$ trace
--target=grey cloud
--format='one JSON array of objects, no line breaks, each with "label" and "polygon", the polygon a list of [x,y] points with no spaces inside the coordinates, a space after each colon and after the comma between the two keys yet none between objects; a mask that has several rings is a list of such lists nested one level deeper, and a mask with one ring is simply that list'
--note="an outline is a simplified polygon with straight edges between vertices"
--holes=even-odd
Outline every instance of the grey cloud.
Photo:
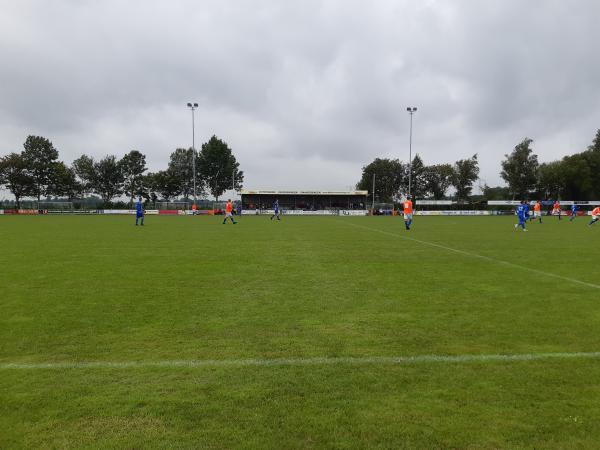
[{"label": "grey cloud", "polygon": [[4,65],[0,75],[0,152],[14,151],[29,133],[44,134],[55,142],[67,162],[86,151],[97,156],[139,148],[147,154],[152,168],[161,167],[174,147],[190,145],[189,114],[184,105],[189,100],[199,101],[198,134],[202,140],[215,133],[230,143],[246,169],[246,185],[287,188],[346,187],[358,181],[361,167],[375,156],[407,157],[408,119],[405,109],[409,104],[420,107],[415,119],[415,149],[428,162],[452,161],[479,152],[484,180],[497,184],[500,159],[525,135],[534,138],[542,161],[584,148],[600,125],[598,42],[600,38],[595,22],[600,13],[600,3],[589,0],[568,3],[556,1],[382,1],[212,1],[26,1],[0,5],[0,57]]}]

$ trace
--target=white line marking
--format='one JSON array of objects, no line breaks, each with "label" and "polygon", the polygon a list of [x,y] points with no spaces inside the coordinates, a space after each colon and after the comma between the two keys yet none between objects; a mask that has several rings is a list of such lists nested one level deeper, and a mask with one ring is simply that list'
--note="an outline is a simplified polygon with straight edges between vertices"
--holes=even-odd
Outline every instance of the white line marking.
[{"label": "white line marking", "polygon": [[191,368],[214,367],[242,367],[253,366],[266,367],[289,366],[320,366],[343,365],[404,365],[424,363],[451,363],[533,361],[551,359],[600,359],[600,352],[560,352],[557,353],[501,354],[435,355],[424,355],[389,357],[384,356],[362,357],[325,357],[303,358],[253,359],[194,360],[131,361],[80,361],[25,363],[0,363],[0,370],[19,369],[23,370],[46,369],[110,369],[147,368]]},{"label": "white line marking", "polygon": [[425,245],[442,249],[474,258],[476,258],[503,265],[524,270],[541,275],[558,279],[596,289],[600,289],[600,285],[595,284],[564,276],[536,269],[506,261],[466,251],[449,247],[443,245],[417,239],[382,230],[353,223],[347,222],[347,224],[355,227],[377,232],[402,239],[419,243]]}]

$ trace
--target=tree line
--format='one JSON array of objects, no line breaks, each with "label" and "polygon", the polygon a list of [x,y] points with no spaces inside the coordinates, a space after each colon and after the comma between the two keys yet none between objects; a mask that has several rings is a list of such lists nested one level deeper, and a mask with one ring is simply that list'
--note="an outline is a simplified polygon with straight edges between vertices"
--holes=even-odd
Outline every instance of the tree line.
[{"label": "tree line", "polygon": [[[154,202],[161,200],[170,201],[177,198],[190,199],[193,195],[194,178],[193,173],[194,149],[178,148],[171,154],[167,169],[148,173],[145,155],[137,150],[132,150],[121,158],[114,155],[108,155],[98,160],[88,155],[79,156],[70,166],[59,160],[59,153],[50,140],[41,136],[28,136],[20,153],[12,153],[0,158],[0,183],[14,195],[18,209],[23,198],[43,199],[53,197],[65,198],[70,201],[83,198],[93,194],[98,195],[106,205],[125,194],[131,204],[137,195]],[[227,143],[213,135],[195,154],[196,188],[198,195],[204,195],[208,192],[217,199],[228,189],[242,187],[244,174]]]},{"label": "tree line", "polygon": [[[483,200],[528,199],[550,199],[595,200],[600,199],[600,184],[596,182],[600,169],[600,130],[598,130],[592,143],[584,151],[567,156],[559,160],[540,164],[532,149],[533,139],[526,138],[514,147],[501,163],[500,177],[506,182],[506,186],[483,186]],[[425,165],[420,156],[416,155],[412,162],[412,194],[414,198],[439,200],[453,198],[460,202],[468,202],[472,197],[473,184],[478,180],[479,170],[477,153],[470,158],[459,160],[452,164]],[[373,162],[363,167],[362,176],[355,188],[368,191],[371,196],[373,192],[373,178],[375,175],[375,197],[381,202],[396,202],[408,193],[410,165],[397,159],[376,158]],[[454,189],[453,196],[447,195],[450,188]]]},{"label": "tree line", "polygon": [[590,144],[585,151],[566,156],[559,160],[539,164],[537,155],[532,150],[533,139],[526,138],[516,146],[510,154],[506,154],[502,164],[501,178],[507,183],[507,187],[484,188],[484,193],[491,190],[496,195],[500,195],[505,198],[522,199],[532,198],[547,199],[592,200],[600,199],[600,186],[597,181],[600,170],[600,128]]},{"label": "tree line", "polygon": [[[418,153],[412,160],[411,191],[413,198],[431,198],[437,200],[445,199],[448,190],[452,187],[456,190],[456,198],[460,201],[467,201],[473,189],[473,185],[478,178],[479,172],[478,158],[477,153],[469,158],[459,160],[452,164],[441,164],[426,166]],[[356,189],[368,190],[371,196],[373,191],[373,180],[375,177],[375,196],[378,201],[391,203],[399,200],[408,193],[410,165],[397,159],[376,158],[373,162],[363,167],[361,180],[356,185]]]}]

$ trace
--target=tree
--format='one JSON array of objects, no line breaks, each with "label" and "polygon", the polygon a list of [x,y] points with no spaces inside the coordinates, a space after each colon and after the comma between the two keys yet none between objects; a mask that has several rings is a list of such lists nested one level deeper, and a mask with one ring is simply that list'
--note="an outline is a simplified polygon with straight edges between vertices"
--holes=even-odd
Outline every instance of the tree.
[{"label": "tree", "polygon": [[503,187],[499,186],[495,187],[491,187],[487,185],[484,185],[482,190],[483,192],[483,199],[488,200],[506,200],[510,195],[510,191],[508,187]]},{"label": "tree", "polygon": [[49,188],[51,184],[54,167],[52,166],[58,159],[58,152],[50,141],[43,137],[29,135],[24,144],[24,150],[22,154],[28,170],[33,180],[33,184],[29,193],[32,196],[36,197],[39,203],[40,198],[49,194]]},{"label": "tree", "polygon": [[600,129],[598,129],[591,145],[589,146],[588,147],[588,151],[592,152],[596,152],[600,153]]},{"label": "tree", "polygon": [[121,171],[124,178],[124,192],[130,196],[130,204],[133,204],[133,199],[135,195],[140,193],[142,187],[140,183],[142,180],[143,173],[147,170],[146,166],[145,157],[142,153],[136,150],[132,150],[122,158],[119,163],[121,167]]},{"label": "tree", "polygon": [[449,187],[452,185],[453,169],[450,164],[439,164],[426,167],[424,176],[425,182],[425,191],[431,194],[435,200],[443,199]]},{"label": "tree", "polygon": [[95,168],[95,162],[93,158],[83,154],[81,157],[73,161],[72,168],[78,179],[81,186],[81,190],[84,195],[94,191],[96,173]]},{"label": "tree", "polygon": [[106,203],[110,202],[114,198],[123,193],[123,185],[125,180],[121,170],[121,166],[114,155],[106,156],[106,157],[94,164],[94,169],[95,173],[94,178],[95,182],[94,187],[94,192],[101,196],[102,200]]},{"label": "tree", "polygon": [[5,185],[15,198],[17,209],[21,208],[21,199],[34,190],[34,180],[31,176],[27,168],[27,163],[21,154],[12,153],[0,159],[0,184]]},{"label": "tree", "polygon": [[49,194],[61,197],[67,197],[70,201],[79,196],[82,192],[82,186],[77,180],[75,171],[67,166],[62,162],[58,162],[53,164],[53,172],[49,189]]},{"label": "tree", "polygon": [[570,199],[577,200],[591,199],[594,188],[594,178],[595,174],[592,173],[589,163],[584,154],[580,153],[569,156],[563,158],[561,166],[564,176],[564,196]]},{"label": "tree", "polygon": [[216,200],[228,189],[234,187],[237,189],[241,188],[244,176],[243,171],[239,171],[239,164],[227,144],[213,135],[209,141],[203,145],[197,159],[199,169],[202,181]]},{"label": "tree", "polygon": [[157,199],[160,198],[168,202],[169,201],[177,196],[180,192],[180,187],[179,180],[168,169],[165,171],[160,171],[149,175],[148,183],[150,192],[157,194]]},{"label": "tree", "polygon": [[[193,193],[193,156],[194,150],[191,148],[188,149],[178,148],[170,155],[170,160],[167,169],[169,173],[177,182],[179,186],[178,192],[175,195],[181,194],[186,199],[190,198]],[[202,183],[197,183],[197,192],[203,192]],[[197,172],[199,171],[197,163]],[[199,158],[195,158],[197,162]],[[197,174],[197,182],[199,178]]]},{"label": "tree", "polygon": [[456,190],[456,196],[458,201],[466,201],[471,193],[473,184],[478,178],[479,171],[477,153],[470,158],[457,161],[454,165],[453,169],[452,184]]},{"label": "tree", "polygon": [[537,191],[541,197],[549,199],[561,199],[564,190],[565,178],[563,163],[562,161],[555,161],[553,162],[541,164],[538,169],[538,180]]},{"label": "tree", "polygon": [[536,185],[537,179],[537,172],[539,165],[537,155],[534,154],[530,146],[533,141],[526,137],[522,142],[518,144],[510,155],[506,154],[505,159],[501,164],[502,166],[501,176],[507,183],[513,198],[526,198]]},{"label": "tree", "polygon": [[[426,171],[426,167],[423,162],[420,156],[416,154],[412,162],[412,167],[407,168],[412,171],[411,182],[411,193],[414,198],[422,198],[426,196],[427,190]],[[406,175],[405,181],[409,180],[408,179],[408,172]],[[408,192],[408,185],[406,185],[405,191]]]},{"label": "tree", "polygon": [[407,172],[407,168],[397,158],[396,160],[376,158],[373,162],[363,167],[361,180],[356,185],[357,189],[369,191],[369,196],[373,196],[373,175],[375,175],[375,196],[382,202],[386,202],[390,203],[397,199],[401,189],[404,185],[404,177]]},{"label": "tree", "polygon": [[[592,145],[588,146],[588,149],[582,153],[587,162],[589,167],[592,174],[596,174],[600,173],[600,130],[598,130],[593,141]],[[600,187],[597,183],[593,183],[593,187],[590,193],[589,199],[595,199],[600,198]]]}]

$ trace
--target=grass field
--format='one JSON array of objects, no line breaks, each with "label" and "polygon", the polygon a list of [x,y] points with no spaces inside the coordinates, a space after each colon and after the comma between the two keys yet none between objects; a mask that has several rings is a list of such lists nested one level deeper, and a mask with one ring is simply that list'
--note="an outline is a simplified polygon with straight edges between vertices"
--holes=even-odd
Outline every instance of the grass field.
[{"label": "grass field", "polygon": [[597,252],[600,228],[588,228],[586,218],[531,224],[529,233],[514,231],[512,217],[416,217],[413,231],[405,232],[400,219],[388,217],[285,217],[279,224],[262,217],[242,217],[239,224],[223,226],[216,217],[147,217],[147,227],[135,227],[131,217],[0,217],[0,448],[598,448],[600,433],[600,283]]}]

